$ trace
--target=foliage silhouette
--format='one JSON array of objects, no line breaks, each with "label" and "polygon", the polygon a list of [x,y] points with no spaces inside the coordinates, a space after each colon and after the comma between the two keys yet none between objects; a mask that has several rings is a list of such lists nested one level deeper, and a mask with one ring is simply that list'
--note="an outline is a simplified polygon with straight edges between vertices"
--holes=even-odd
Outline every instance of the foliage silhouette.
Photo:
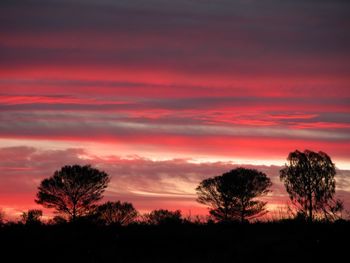
[{"label": "foliage silhouette", "polygon": [[41,219],[42,215],[43,215],[42,210],[35,209],[31,209],[26,212],[23,212],[21,216],[22,221],[23,223],[28,225],[31,224],[39,224],[41,223]]},{"label": "foliage silhouette", "polygon": [[110,179],[108,174],[93,168],[89,165],[84,166],[75,165],[71,166],[64,166],[51,177],[42,181],[38,189],[36,202],[48,208],[54,208],[58,212],[69,216],[73,221],[78,217],[86,215],[94,209],[95,203],[103,197],[102,195]]},{"label": "foliage silhouette", "polygon": [[238,168],[219,176],[203,180],[196,189],[198,196],[197,201],[210,207],[210,214],[218,221],[235,221],[239,220],[243,222],[262,215],[266,213],[265,208],[266,202],[258,201],[254,198],[267,194],[269,192],[268,188],[272,185],[270,179],[265,174],[254,169]]},{"label": "foliage silhouette", "polygon": [[67,223],[67,222],[66,218],[63,217],[59,215],[57,215],[53,217],[49,222],[49,224],[54,225],[58,225]]},{"label": "foliage silhouette", "polygon": [[322,217],[326,218],[333,217],[340,211],[343,209],[342,201],[334,199],[335,189],[335,180],[334,178],[336,173],[335,166],[331,159],[326,153],[322,152],[317,153],[309,150],[302,152],[297,150],[290,153],[287,159],[288,161],[284,168],[280,170],[280,179],[283,181],[290,198],[298,209],[298,214],[299,218],[304,217],[311,221],[316,217]]},{"label": "foliage silhouette", "polygon": [[154,210],[152,211],[148,214],[144,216],[146,221],[148,224],[157,225],[177,224],[179,224],[183,222],[182,215],[180,210],[172,211],[171,211],[164,209],[160,209],[158,210]]},{"label": "foliage silhouette", "polygon": [[1,208],[0,211],[0,225],[4,224],[5,222],[5,214],[3,210]]},{"label": "foliage silhouette", "polygon": [[131,203],[116,201],[118,202],[107,202],[97,207],[96,211],[98,219],[107,225],[115,224],[120,225],[122,226],[127,225],[135,221],[138,215],[138,213]]}]

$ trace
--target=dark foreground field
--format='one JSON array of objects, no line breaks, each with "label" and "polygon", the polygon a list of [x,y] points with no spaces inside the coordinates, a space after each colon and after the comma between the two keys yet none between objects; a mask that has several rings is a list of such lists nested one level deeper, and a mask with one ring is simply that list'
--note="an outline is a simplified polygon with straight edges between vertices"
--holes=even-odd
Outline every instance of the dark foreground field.
[{"label": "dark foreground field", "polygon": [[0,262],[253,262],[349,262],[350,246],[350,222],[340,222],[332,224],[306,224],[289,222],[287,223],[214,225],[184,225],[158,226],[136,225],[122,228],[116,227],[103,227],[88,225],[69,225],[35,226],[16,225],[4,226],[0,228],[1,255]]}]

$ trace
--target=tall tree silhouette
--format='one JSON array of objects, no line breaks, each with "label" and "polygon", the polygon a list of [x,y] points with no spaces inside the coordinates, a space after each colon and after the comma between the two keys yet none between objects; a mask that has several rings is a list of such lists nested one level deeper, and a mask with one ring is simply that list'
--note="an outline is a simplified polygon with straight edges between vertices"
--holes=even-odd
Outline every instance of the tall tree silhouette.
[{"label": "tall tree silhouette", "polygon": [[138,215],[137,211],[131,203],[116,201],[118,202],[107,202],[97,207],[97,212],[98,218],[108,225],[112,224],[127,225],[133,222],[134,222]]},{"label": "tall tree silhouette", "polygon": [[74,165],[72,166],[65,166],[61,168],[61,170],[55,172],[53,176],[42,181],[38,189],[36,202],[48,208],[54,208],[58,212],[68,215],[71,220],[75,220],[78,216],[83,216],[90,212],[94,207],[95,203],[103,197],[102,195],[110,179],[107,173],[93,168],[89,165],[84,166]]},{"label": "tall tree silhouette", "polygon": [[197,201],[210,207],[210,213],[217,221],[226,221],[239,220],[242,222],[262,215],[266,213],[265,208],[266,202],[259,201],[254,198],[267,194],[269,191],[268,189],[271,185],[271,181],[265,174],[254,169],[238,168],[219,176],[203,180],[196,189],[198,196]]},{"label": "tall tree silhouette", "polygon": [[280,179],[283,181],[287,191],[292,201],[297,206],[300,215],[305,215],[311,222],[314,218],[316,213],[326,215],[343,209],[342,202],[334,199],[335,189],[335,175],[336,173],[335,166],[330,157],[325,152],[315,152],[308,150],[301,152],[297,150],[290,153],[287,159],[288,161],[284,168],[280,170]]}]

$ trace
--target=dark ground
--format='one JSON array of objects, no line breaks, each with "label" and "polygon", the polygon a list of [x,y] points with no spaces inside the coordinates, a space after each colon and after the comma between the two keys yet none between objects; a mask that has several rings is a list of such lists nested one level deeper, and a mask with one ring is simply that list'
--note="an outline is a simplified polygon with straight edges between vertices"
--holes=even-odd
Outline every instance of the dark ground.
[{"label": "dark ground", "polygon": [[220,225],[196,225],[192,224],[155,226],[139,225],[124,227],[106,227],[82,224],[78,225],[55,225],[51,226],[39,225],[30,226],[22,225],[9,225],[0,227],[0,247],[1,255],[0,262],[160,262],[318,262],[350,262],[350,222],[339,222],[331,224],[310,224],[294,222],[280,223],[242,224]]}]

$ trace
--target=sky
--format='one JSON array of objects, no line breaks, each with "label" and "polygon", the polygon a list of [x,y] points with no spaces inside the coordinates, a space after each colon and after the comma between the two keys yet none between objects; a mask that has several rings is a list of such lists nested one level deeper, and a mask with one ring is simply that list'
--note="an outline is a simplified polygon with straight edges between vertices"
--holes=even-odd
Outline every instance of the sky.
[{"label": "sky", "polygon": [[339,0],[235,0],[117,0],[44,0],[1,0],[0,6],[0,207],[7,215],[14,216],[29,208],[38,208],[34,201],[39,182],[66,164],[90,164],[109,173],[112,179],[103,200],[119,200],[132,202],[138,210],[145,212],[158,208],[181,209],[184,214],[207,214],[207,209],[196,202],[195,188],[202,179],[218,175],[240,166],[255,168],[265,172],[273,181],[272,192],[265,198],[269,203],[269,209],[274,210],[288,202],[288,197],[279,179],[278,172],[290,151],[307,149],[329,153],[337,168],[337,192],[350,210],[350,2]]}]

